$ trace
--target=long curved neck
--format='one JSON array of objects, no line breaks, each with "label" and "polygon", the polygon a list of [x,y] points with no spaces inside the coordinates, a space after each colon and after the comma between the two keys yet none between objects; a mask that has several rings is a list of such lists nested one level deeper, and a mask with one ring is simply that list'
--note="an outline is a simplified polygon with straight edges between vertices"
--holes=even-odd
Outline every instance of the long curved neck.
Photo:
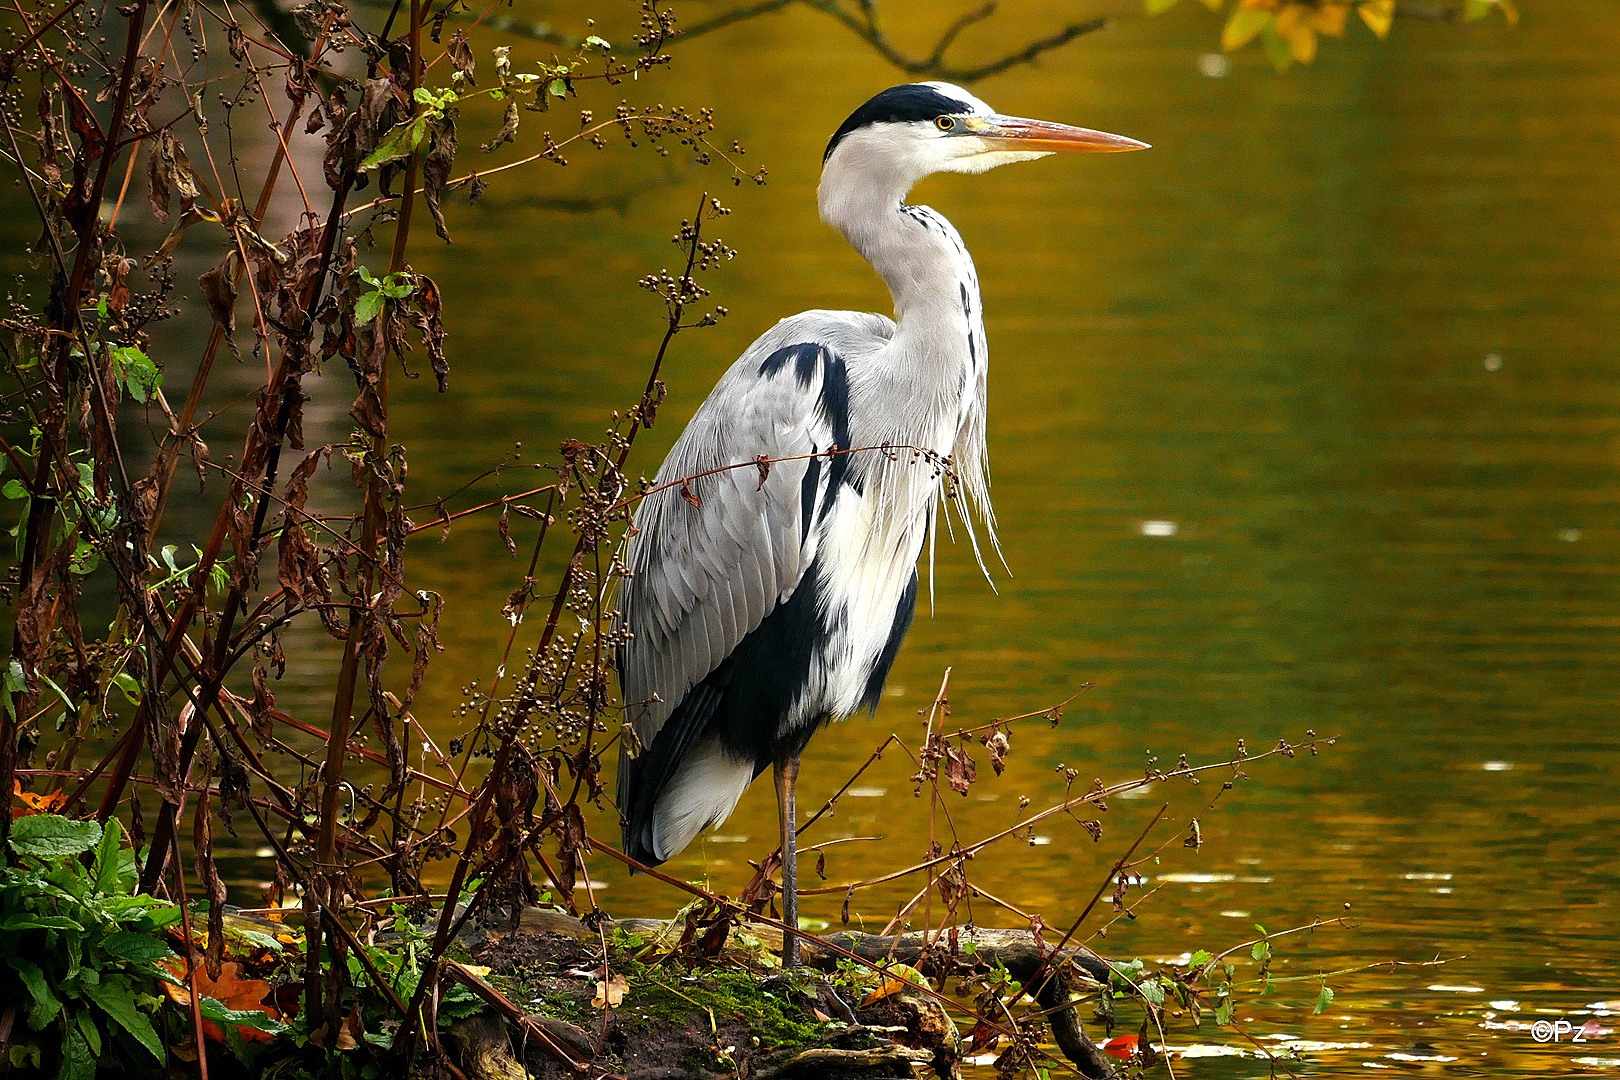
[{"label": "long curved neck", "polygon": [[[918,177],[849,139],[826,163],[818,193],[820,212],[877,271],[888,286],[894,302],[896,325],[893,356],[903,367],[902,375],[931,406],[921,409],[949,425],[951,433],[939,448],[954,455],[969,500],[986,526],[992,548],[999,552],[990,500],[986,432],[988,359],[979,286],[975,267],[958,233],[944,217],[925,207],[906,206],[904,198]],[[986,568],[973,523],[960,502],[958,509],[982,571]]]},{"label": "long curved neck", "polygon": [[906,206],[902,200],[911,185],[905,176],[842,167],[837,153],[825,170],[819,192],[820,212],[876,270],[891,291],[899,337],[938,339],[927,352],[939,360],[957,357],[975,367],[983,358],[982,308],[976,269],[958,233],[944,217],[925,207]]}]

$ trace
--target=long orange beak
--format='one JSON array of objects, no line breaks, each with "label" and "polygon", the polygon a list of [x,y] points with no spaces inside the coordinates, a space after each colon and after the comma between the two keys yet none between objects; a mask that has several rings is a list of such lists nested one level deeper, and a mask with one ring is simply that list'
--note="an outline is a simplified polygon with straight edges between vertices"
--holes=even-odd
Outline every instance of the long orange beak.
[{"label": "long orange beak", "polygon": [[988,127],[975,133],[985,140],[999,144],[996,149],[1021,151],[1111,153],[1150,149],[1149,144],[1123,136],[1046,121],[1013,117],[997,116],[987,118]]}]

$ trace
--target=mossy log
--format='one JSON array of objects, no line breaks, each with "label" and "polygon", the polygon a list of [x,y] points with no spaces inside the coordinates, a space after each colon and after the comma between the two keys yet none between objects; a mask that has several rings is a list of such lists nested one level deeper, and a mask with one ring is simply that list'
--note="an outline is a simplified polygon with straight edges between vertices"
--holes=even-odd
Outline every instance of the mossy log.
[{"label": "mossy log", "polygon": [[[1112,1080],[1117,1076],[1109,1059],[1085,1033],[1070,998],[1079,983],[1105,983],[1110,969],[1105,960],[1085,947],[1066,948],[1056,957],[1027,930],[964,927],[957,934],[958,955],[953,960],[942,956],[937,936],[932,943],[921,932],[886,937],[847,930],[820,937],[804,935],[802,952],[806,966],[832,972],[845,952],[875,962],[895,961],[916,967],[931,975],[963,974],[976,963],[1000,964],[1016,979],[1026,984],[1036,982],[1036,1002],[1046,1012],[1054,1043],[1084,1075],[1095,1080]],[[794,1068],[805,1070],[802,1075],[892,1076],[914,1074],[894,1071],[907,1061],[931,1060],[933,1072],[946,1077],[955,1071],[959,1053],[943,1057],[920,1050],[908,1057],[862,1051],[862,1056],[837,1058],[844,1064],[832,1070],[832,1058],[798,1057],[756,1074],[792,1078]],[[522,911],[515,926],[497,921],[487,925],[487,933],[502,938],[526,935],[557,935],[585,944],[602,941],[601,932],[559,912],[533,908]],[[650,941],[679,938],[685,924],[664,920],[627,919],[608,924],[602,930],[635,933]],[[780,948],[780,931],[765,924],[749,923],[746,930],[773,951]],[[665,1072],[659,1076],[702,1078],[702,1071]],[[738,960],[752,959],[754,954],[727,944]],[[950,1040],[957,1038],[952,1024]]]}]

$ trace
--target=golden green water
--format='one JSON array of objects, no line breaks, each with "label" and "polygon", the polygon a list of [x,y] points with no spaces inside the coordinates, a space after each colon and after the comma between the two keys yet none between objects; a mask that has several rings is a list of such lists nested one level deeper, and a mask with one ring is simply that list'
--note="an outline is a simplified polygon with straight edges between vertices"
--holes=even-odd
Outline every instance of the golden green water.
[{"label": "golden green water", "polygon": [[[1616,1040],[1536,1042],[1532,1020],[1620,1025],[1594,1004],[1620,1009],[1620,823],[1620,654],[1619,459],[1620,23],[1605,3],[1531,0],[1517,30],[1401,21],[1386,44],[1355,28],[1309,68],[1278,78],[1252,49],[1221,79],[1199,73],[1217,24],[1192,2],[1157,20],[1123,14],[1110,29],[972,88],[1000,109],[1120,132],[1154,143],[1152,153],[1048,161],[929,182],[915,194],[954,220],[980,267],[992,356],[990,446],[1006,562],[991,591],[963,546],[941,547],[933,612],[917,619],[878,713],[823,732],[806,755],[803,803],[819,804],[890,731],[917,742],[925,708],[948,666],[955,724],[1043,709],[1091,683],[1054,730],[1039,720],[1014,728],[1008,772],[945,804],[964,839],[989,833],[1062,796],[1068,765],[1080,784],[1140,776],[1146,754],[1208,762],[1314,731],[1340,740],[1320,757],[1262,761],[1208,813],[1214,784],[1159,786],[1110,805],[1101,844],[1065,818],[971,864],[975,884],[1063,926],[1089,901],[1114,859],[1165,801],[1172,821],[1201,817],[1202,850],[1171,844],[1144,872],[1153,895],[1094,944],[1113,957],[1172,958],[1318,919],[1348,921],[1278,942],[1279,976],[1387,966],[1328,978],[1338,997],[1312,1018],[1313,979],[1239,1011],[1257,1035],[1282,1032],[1313,1043],[1304,1072],[1530,1076],[1620,1073]],[[825,17],[796,9],[695,40],[633,95],[718,107],[721,135],[740,138],[772,183],[730,190],[721,171],[673,166],[673,183],[633,194],[622,211],[556,212],[537,200],[638,183],[652,160],[621,148],[499,178],[478,206],[452,208],[449,248],[420,232],[410,259],[442,284],[450,317],[451,394],[441,399],[427,381],[395,386],[393,436],[410,447],[415,492],[452,490],[522,443],[526,461],[602,429],[609,411],[634,401],[661,329],[659,308],[634,279],[675,259],[667,236],[710,184],[735,211],[717,230],[741,255],[711,282],[730,315],[719,328],[681,336],[665,371],[671,396],[637,460],[647,475],[710,384],[759,331],[808,306],[887,310],[882,283],[815,217],[814,188],[825,137],[860,100],[902,78]],[[447,595],[446,643],[414,711],[438,734],[454,732],[461,686],[491,675],[507,630],[496,612],[523,572],[485,522],[413,548],[414,583]],[[834,885],[917,861],[928,842],[929,802],[912,796],[909,762],[892,750],[810,840],[880,835],[829,849],[825,874]],[[758,784],[723,829],[665,867],[734,894],[774,835],[774,797]],[[1177,1024],[1178,1074],[1266,1076],[1233,1033]],[[1072,19],[1067,3],[1011,3],[959,46],[985,57]],[[679,897],[597,857],[600,903],[615,913],[667,912]],[[283,705],[323,723],[331,669],[307,657],[280,688]],[[310,442],[346,438],[347,379],[336,371],[319,393]],[[897,41],[920,49],[955,9],[889,4]],[[918,887],[912,879],[858,894],[855,915],[878,925]],[[196,316],[165,331],[184,357],[195,356],[204,326]],[[805,915],[837,923],[842,894],[807,897]],[[570,25],[568,6],[528,4],[515,13]],[[461,143],[470,149],[496,117],[466,116]],[[1019,921],[980,900],[972,913],[985,924]],[[238,879],[268,876],[244,858]]]}]

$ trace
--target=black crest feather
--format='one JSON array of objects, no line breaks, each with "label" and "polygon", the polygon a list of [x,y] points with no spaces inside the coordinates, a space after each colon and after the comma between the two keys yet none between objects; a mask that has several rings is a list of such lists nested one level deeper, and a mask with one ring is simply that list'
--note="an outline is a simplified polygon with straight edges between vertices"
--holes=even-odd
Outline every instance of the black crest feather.
[{"label": "black crest feather", "polygon": [[874,96],[849,116],[829,140],[824,155],[824,163],[844,138],[852,132],[876,123],[918,121],[930,121],[941,115],[961,115],[970,110],[967,104],[925,84],[905,84],[887,89]]}]

